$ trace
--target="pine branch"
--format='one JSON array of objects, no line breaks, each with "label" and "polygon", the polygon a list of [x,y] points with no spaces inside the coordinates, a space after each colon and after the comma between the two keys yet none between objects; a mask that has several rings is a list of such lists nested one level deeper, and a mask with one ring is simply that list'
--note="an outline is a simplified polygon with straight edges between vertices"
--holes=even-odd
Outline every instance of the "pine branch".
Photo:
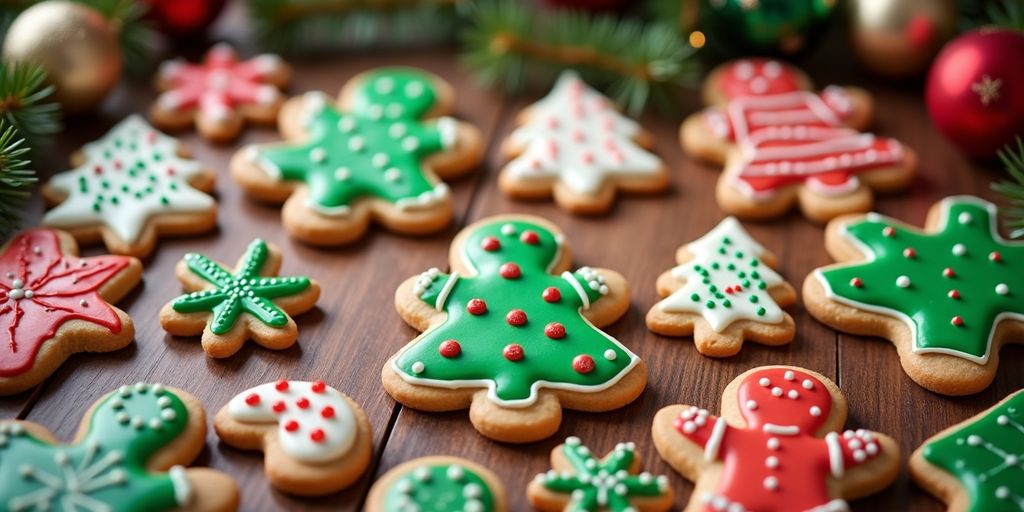
[{"label": "pine branch", "polygon": [[0,63],[0,115],[5,122],[17,130],[20,135],[35,145],[45,145],[49,136],[59,132],[62,128],[60,120],[60,107],[56,102],[48,101],[53,92],[53,86],[46,84],[46,74],[40,66],[24,63]]},{"label": "pine branch", "polygon": [[31,194],[31,187],[37,180],[34,170],[30,168],[31,162],[23,157],[31,150],[24,144],[25,140],[19,137],[17,129],[12,126],[5,126],[5,122],[0,120],[0,172],[0,241],[19,227],[23,206]]},{"label": "pine branch", "polygon": [[106,18],[117,33],[122,51],[125,69],[130,76],[137,78],[144,76],[154,68],[155,60],[151,58],[156,50],[157,33],[150,23],[144,19],[148,9],[147,5],[143,2],[134,0],[74,0],[94,9]]},{"label": "pine branch", "polygon": [[483,0],[470,5],[471,26],[464,34],[464,60],[485,85],[498,85],[511,94],[521,93],[528,85],[550,86],[561,71],[567,68],[575,69],[591,85],[604,89],[613,98],[635,115],[651,101],[663,108],[671,108],[677,88],[694,83],[696,72],[692,49],[669,24],[623,20],[611,15],[592,15],[576,11],[546,11],[541,15],[533,10],[532,3],[513,0]]},{"label": "pine branch", "polygon": [[992,26],[1020,31],[1024,31],[1024,3],[1019,0],[995,0],[991,1],[977,0],[960,0],[957,5],[960,16],[960,29],[964,31],[984,26]]},{"label": "pine branch", "polygon": [[1012,229],[1010,234],[1011,238],[1019,238],[1024,237],[1024,139],[1017,137],[1015,150],[1010,144],[998,152],[999,157],[1004,165],[1012,180],[1005,180],[992,184],[992,188],[1003,196],[1010,206],[1002,210],[1008,226]]}]

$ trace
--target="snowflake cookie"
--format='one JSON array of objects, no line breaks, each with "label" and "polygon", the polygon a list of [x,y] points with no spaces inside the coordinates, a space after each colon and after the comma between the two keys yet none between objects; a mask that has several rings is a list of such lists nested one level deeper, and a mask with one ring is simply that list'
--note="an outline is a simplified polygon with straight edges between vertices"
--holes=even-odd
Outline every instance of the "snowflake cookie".
[{"label": "snowflake cookie", "polygon": [[46,510],[130,512],[139,510],[166,511],[226,512],[236,510],[239,502],[238,490],[233,480],[222,473],[204,468],[187,469],[182,467],[195,459],[204,447],[206,431],[205,413],[199,401],[188,393],[158,384],[138,383],[121,387],[97,401],[87,412],[74,441],[69,444],[60,444],[46,428],[35,423],[20,421],[0,421],[0,509],[14,511],[42,511]]},{"label": "snowflake cookie", "polygon": [[549,95],[526,109],[519,117],[519,125],[503,144],[503,152],[512,159],[502,170],[499,183],[503,191],[511,196],[528,199],[553,196],[559,206],[577,213],[601,213],[611,208],[617,190],[635,193],[649,193],[663,191],[670,185],[668,173],[661,159],[644,149],[653,145],[653,138],[635,122],[619,113],[608,98],[591,88],[573,71],[565,71]]},{"label": "snowflake cookie", "polygon": [[158,235],[178,235],[202,233],[214,229],[216,222],[217,203],[206,193],[213,189],[215,175],[196,161],[187,159],[187,153],[176,140],[152,128],[139,115],[131,115],[119,123],[100,139],[86,145],[70,159],[74,169],[54,175],[42,188],[42,197],[56,206],[44,215],[42,224],[66,230],[83,243],[101,239],[111,253],[145,257],[154,249]]},{"label": "snowflake cookie", "polygon": [[765,512],[804,511],[848,511],[845,498],[865,496],[886,488],[899,474],[899,448],[891,437],[865,430],[840,430],[847,420],[847,402],[836,385],[821,374],[797,367],[767,366],[751,369],[735,378],[726,388],[722,396],[722,416],[718,417],[697,406],[673,405],[661,409],[654,418],[652,436],[659,454],[684,477],[696,483],[688,510],[759,511]]},{"label": "snowflake cookie", "polygon": [[216,416],[214,426],[219,437],[227,444],[244,449],[262,449],[265,453],[265,472],[270,483],[276,488],[295,495],[315,496],[333,493],[349,486],[361,476],[369,464],[372,453],[372,439],[370,423],[362,408],[346,395],[320,381],[309,382],[280,380],[249,389],[235,396]]},{"label": "snowflake cookie", "polygon": [[743,218],[761,219],[781,216],[797,204],[809,219],[824,222],[842,214],[868,211],[872,205],[874,192],[888,192],[905,188],[913,179],[917,164],[916,152],[896,140],[858,131],[870,124],[873,106],[871,96],[860,88],[829,86],[816,94],[805,74],[787,64],[775,60],[743,59],[722,64],[710,73],[705,86],[705,97],[714,105],[688,117],[681,127],[681,139],[684,150],[691,155],[726,167],[716,188],[717,201],[724,211]]},{"label": "snowflake cookie", "polygon": [[949,505],[950,510],[979,512],[986,511],[1024,511],[1024,390],[1019,390],[992,407],[929,438],[912,454],[909,465],[912,476],[917,483]]},{"label": "snowflake cookie", "polygon": [[396,466],[380,477],[370,490],[367,500],[366,511],[402,512],[409,510],[437,510],[465,512],[506,512],[508,508],[505,490],[499,478],[489,470],[469,460],[450,456],[429,456],[415,459]]},{"label": "snowflake cookie", "polygon": [[290,81],[291,69],[278,55],[264,54],[242,62],[230,44],[218,43],[210,49],[201,63],[193,64],[177,59],[164,62],[160,67],[156,77],[156,88],[162,92],[151,109],[150,116],[153,122],[164,129],[181,130],[195,125],[201,135],[214,142],[227,142],[236,138],[241,132],[245,122],[273,124],[284,101],[281,91]]},{"label": "snowflake cookie", "polygon": [[641,462],[634,443],[618,443],[612,451],[602,459],[597,459],[578,437],[572,436],[551,451],[551,470],[537,475],[527,488],[527,495],[532,506],[540,511],[557,512],[565,511],[612,512],[628,512],[632,511],[657,512],[668,510],[672,506],[673,494],[666,476],[655,476],[647,472],[640,472]]},{"label": "snowflake cookie", "polygon": [[11,240],[0,247],[0,395],[9,395],[31,388],[53,373],[70,354],[77,352],[106,352],[120,349],[130,344],[134,336],[134,325],[126,313],[112,306],[134,288],[141,279],[142,265],[136,258],[123,256],[107,256],[77,258],[78,248],[73,238],[65,232],[48,229],[35,229],[15,234]]},{"label": "snowflake cookie", "polygon": [[429,411],[470,409],[470,419],[481,434],[504,442],[530,442],[551,436],[560,424],[562,408],[595,412],[616,409],[633,401],[646,386],[646,367],[636,355],[599,328],[619,319],[629,307],[628,289],[624,278],[613,271],[586,267],[568,273],[570,258],[560,230],[545,219],[522,215],[490,217],[462,229],[451,245],[449,275],[433,268],[402,283],[396,292],[396,307],[406,322],[424,333],[409,343],[385,364],[381,374],[385,389],[398,401],[411,408]]},{"label": "snowflake cookie", "polygon": [[781,309],[796,302],[795,290],[772,269],[776,258],[749,235],[735,218],[728,217],[704,236],[680,248],[675,255],[679,265],[659,277],[657,283],[658,292],[664,298],[648,312],[646,320],[649,329],[657,333],[670,336],[687,336],[693,334],[698,352],[711,357],[727,357],[738,353],[745,339],[768,345],[781,345],[791,342],[795,334],[795,321]]},{"label": "snowflake cookie", "polygon": [[435,75],[412,68],[381,68],[360,74],[347,83],[336,104],[323,93],[312,92],[286,102],[278,125],[286,142],[246,147],[236,153],[231,163],[231,175],[251,195],[262,200],[284,204],[282,214],[285,227],[296,238],[315,245],[333,246],[349,243],[363,236],[372,218],[395,232],[418,234],[438,231],[448,225],[453,214],[449,187],[440,180],[457,177],[475,168],[482,158],[484,147],[480,133],[472,126],[448,117],[456,98],[451,86]]},{"label": "snowflake cookie", "polygon": [[998,352],[1004,343],[1024,343],[1024,243],[1004,240],[998,233],[996,206],[972,196],[953,196],[940,201],[930,211],[924,232],[878,214],[843,217],[830,223],[826,232],[826,249],[840,263],[815,270],[804,282],[803,293],[807,309],[816,319],[834,328],[856,334],[885,337],[895,344],[904,370],[915,382],[932,391],[953,396],[975,393],[990,385],[998,366]]},{"label": "snowflake cookie", "polygon": [[198,253],[188,253],[176,266],[176,274],[188,293],[166,304],[160,312],[160,322],[165,331],[176,336],[194,336],[202,333],[202,345],[207,354],[216,358],[229,357],[238,351],[246,340],[250,339],[267,348],[278,350],[287,348],[294,344],[298,336],[297,327],[292,317],[312,309],[319,297],[320,287],[317,282],[306,277],[277,277],[282,258],[276,247],[259,239],[252,241],[232,273],[220,264]]}]

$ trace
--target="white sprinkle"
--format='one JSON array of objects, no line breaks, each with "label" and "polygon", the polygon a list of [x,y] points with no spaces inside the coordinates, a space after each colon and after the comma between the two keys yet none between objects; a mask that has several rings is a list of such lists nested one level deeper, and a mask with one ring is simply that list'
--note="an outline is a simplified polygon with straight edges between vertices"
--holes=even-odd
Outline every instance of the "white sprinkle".
[{"label": "white sprinkle", "polygon": [[748,400],[745,404],[746,408],[749,410],[756,410],[758,406],[757,402],[753,400]]},{"label": "white sprinkle", "polygon": [[351,172],[349,168],[345,167],[340,167],[335,170],[334,177],[339,181],[344,181],[348,180],[351,176]]},{"label": "white sprinkle", "polygon": [[423,94],[424,90],[423,84],[419,82],[411,82],[405,85],[405,91],[406,95],[410,98],[416,98]]},{"label": "white sprinkle", "polygon": [[812,406],[809,411],[811,415],[815,417],[819,417],[822,413],[822,410],[817,406]]},{"label": "white sprinkle", "polygon": [[1004,283],[999,283],[995,288],[995,292],[1000,295],[1004,295],[1002,296],[1008,295],[1009,291],[1009,287]]},{"label": "white sprinkle", "polygon": [[790,381],[796,380],[795,379],[795,373],[792,371],[785,371],[784,376],[785,380]]},{"label": "white sprinkle", "polygon": [[318,148],[311,149],[310,156],[310,160],[314,163],[319,163],[323,162],[326,158],[326,151],[322,148]]},{"label": "white sprinkle", "polygon": [[482,488],[479,484],[471,483],[466,485],[463,489],[463,495],[465,498],[474,499],[479,498],[482,494]]},{"label": "white sprinkle", "polygon": [[393,182],[398,181],[401,177],[401,171],[396,168],[391,168],[386,170],[384,174],[384,178],[388,181]]},{"label": "white sprinkle", "polygon": [[421,467],[414,470],[413,474],[414,478],[422,482],[426,482],[430,480],[431,476],[429,469],[425,467]]},{"label": "white sprinkle", "polygon": [[797,390],[793,389],[788,391],[787,395],[790,399],[794,399],[794,400],[799,398],[799,393]]},{"label": "white sprinkle", "polygon": [[773,476],[769,476],[764,479],[763,484],[765,489],[772,491],[777,490],[779,483],[777,478]]},{"label": "white sprinkle", "polygon": [[376,153],[372,158],[372,164],[376,167],[382,168],[388,165],[390,160],[387,154],[383,153]]},{"label": "white sprinkle", "polygon": [[411,365],[411,369],[413,373],[418,374],[422,373],[425,369],[425,367],[424,363],[420,361],[416,361]]},{"label": "white sprinkle", "polygon": [[342,117],[338,122],[338,128],[341,132],[345,133],[349,133],[355,129],[356,124],[354,119],[350,117]]},{"label": "white sprinkle", "polygon": [[963,256],[967,251],[966,247],[961,243],[956,243],[952,249],[952,253],[957,256]]},{"label": "white sprinkle", "polygon": [[767,468],[773,469],[777,468],[779,465],[779,461],[777,457],[773,456],[770,456],[765,459],[765,464]]},{"label": "white sprinkle", "polygon": [[365,142],[363,138],[358,136],[354,136],[349,140],[348,145],[351,150],[355,152],[359,152],[363,150],[365,146]]},{"label": "white sprinkle", "polygon": [[761,387],[766,387],[770,386],[771,382],[770,381],[767,377],[762,377],[759,381],[759,385],[763,386]]},{"label": "white sprinkle", "polygon": [[613,361],[616,360],[617,356],[616,352],[612,349],[607,349],[603,354],[605,359],[609,361]]},{"label": "white sprinkle", "polygon": [[452,465],[447,469],[446,474],[449,479],[456,482],[461,480],[464,476],[464,471],[462,467],[457,465]]},{"label": "white sprinkle", "polygon": [[381,77],[376,81],[375,86],[376,91],[382,94],[390,94],[394,89],[394,79],[390,77]]},{"label": "white sprinkle", "polygon": [[911,281],[909,277],[905,275],[900,275],[896,280],[896,285],[901,288],[907,288],[911,285]]},{"label": "white sprinkle", "polygon": [[508,223],[501,226],[501,233],[507,236],[515,235],[516,229],[513,224]]},{"label": "white sprinkle", "polygon": [[962,225],[967,225],[971,223],[973,219],[972,215],[967,212],[961,212],[958,217],[958,222]]},{"label": "white sprinkle", "polygon": [[419,148],[420,143],[418,139],[414,137],[410,136],[403,139],[402,144],[403,149],[407,151],[414,151]]},{"label": "white sprinkle", "polygon": [[808,379],[806,379],[802,382],[802,386],[806,389],[809,390],[813,389],[814,386],[812,381]]},{"label": "white sprinkle", "polygon": [[767,447],[772,450],[778,450],[780,446],[780,441],[776,438],[772,437],[774,438],[769,438],[766,444]]},{"label": "white sprinkle", "polygon": [[780,397],[784,394],[782,388],[776,386],[771,389],[771,393],[773,396]]}]

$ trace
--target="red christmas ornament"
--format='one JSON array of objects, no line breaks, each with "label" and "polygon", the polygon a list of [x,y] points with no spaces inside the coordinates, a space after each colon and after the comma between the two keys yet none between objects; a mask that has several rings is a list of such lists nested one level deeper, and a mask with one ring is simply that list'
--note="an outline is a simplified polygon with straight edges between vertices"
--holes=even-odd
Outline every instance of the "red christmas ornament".
[{"label": "red christmas ornament", "polygon": [[968,155],[975,158],[993,158],[999,149],[1012,142],[1015,136],[1024,133],[1024,66],[1021,61],[1024,50],[1024,33],[1002,29],[984,28],[963,34],[945,46],[932,65],[926,84],[926,102],[931,117],[938,130]]},{"label": "red christmas ornament", "polygon": [[149,7],[147,17],[154,21],[160,31],[170,37],[177,38],[183,38],[204,34],[219,15],[225,6],[226,0],[144,0]]}]

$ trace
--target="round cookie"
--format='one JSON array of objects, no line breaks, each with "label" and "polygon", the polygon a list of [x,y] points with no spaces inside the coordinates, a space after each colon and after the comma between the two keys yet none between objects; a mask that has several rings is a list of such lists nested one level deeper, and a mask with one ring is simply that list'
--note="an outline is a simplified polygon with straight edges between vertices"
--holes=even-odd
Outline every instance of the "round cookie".
[{"label": "round cookie", "polygon": [[370,490],[366,504],[366,510],[376,512],[402,512],[406,510],[428,509],[473,512],[504,512],[508,510],[505,490],[499,478],[489,470],[469,460],[450,456],[429,456],[415,459],[396,466],[380,477]]}]

